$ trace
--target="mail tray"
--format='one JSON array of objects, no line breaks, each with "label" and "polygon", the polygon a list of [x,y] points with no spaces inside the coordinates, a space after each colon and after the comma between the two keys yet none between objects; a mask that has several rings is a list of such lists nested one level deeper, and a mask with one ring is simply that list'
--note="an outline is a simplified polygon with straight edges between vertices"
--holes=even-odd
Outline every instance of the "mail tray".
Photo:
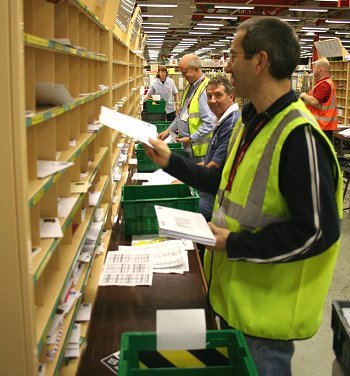
[{"label": "mail tray", "polygon": [[158,234],[158,224],[156,215],[154,205],[158,205],[196,212],[199,212],[199,196],[196,190],[184,184],[167,184],[165,185],[144,185],[140,186],[134,185],[126,185],[122,187],[122,193],[121,202],[123,210],[125,225],[125,235],[140,234]]},{"label": "mail tray", "polygon": [[168,129],[168,127],[173,123],[170,121],[153,121],[152,124],[156,125],[157,129],[157,132],[160,133]]},{"label": "mail tray", "polygon": [[140,375],[151,376],[161,375],[198,376],[216,375],[259,376],[243,334],[237,330],[207,330],[206,348],[201,350],[186,350],[156,351],[156,336],[155,332],[126,332],[122,333],[118,375],[121,376]]},{"label": "mail tray", "polygon": [[[137,168],[138,172],[152,172],[160,168],[157,164],[156,164],[146,155],[144,146],[142,144],[138,144],[135,148],[136,155],[137,159]],[[177,154],[183,155],[184,156],[188,156],[188,153],[184,150],[183,145],[182,143],[169,143],[168,145],[171,151]]]},{"label": "mail tray", "polygon": [[336,357],[341,365],[345,375],[350,375],[350,327],[347,321],[342,312],[342,308],[350,308],[350,301],[333,301],[332,306],[332,310],[331,325],[333,332],[333,350]]},{"label": "mail tray", "polygon": [[164,99],[157,100],[149,99],[146,102],[146,108],[145,110],[149,113],[163,113],[165,112],[165,108],[166,102]]}]

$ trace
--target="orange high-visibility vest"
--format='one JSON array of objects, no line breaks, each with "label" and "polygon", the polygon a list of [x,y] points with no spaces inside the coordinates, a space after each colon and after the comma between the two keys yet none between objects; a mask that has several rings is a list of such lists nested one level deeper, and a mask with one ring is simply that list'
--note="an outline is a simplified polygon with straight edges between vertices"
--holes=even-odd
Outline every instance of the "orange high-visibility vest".
[{"label": "orange high-visibility vest", "polygon": [[310,90],[308,94],[312,96],[315,89],[322,82],[326,82],[330,85],[331,89],[331,93],[328,100],[324,103],[320,103],[319,105],[315,106],[307,105],[307,107],[314,116],[318,122],[322,130],[336,130],[338,122],[337,115],[337,109],[336,90],[335,86],[333,82],[329,77],[327,79],[320,81],[315,85],[313,89]]}]

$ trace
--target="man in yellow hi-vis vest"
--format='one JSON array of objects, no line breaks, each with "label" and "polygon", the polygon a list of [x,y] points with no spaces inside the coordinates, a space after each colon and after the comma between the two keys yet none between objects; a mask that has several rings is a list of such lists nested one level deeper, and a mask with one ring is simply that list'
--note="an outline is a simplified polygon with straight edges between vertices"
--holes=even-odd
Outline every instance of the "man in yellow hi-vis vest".
[{"label": "man in yellow hi-vis vest", "polygon": [[210,226],[216,239],[216,246],[207,247],[204,258],[204,267],[211,307],[220,318],[223,327],[234,327],[244,333],[260,376],[291,376],[291,361],[294,351],[294,340],[308,339],[316,333],[321,322],[323,308],[333,274],[340,245],[340,221],[342,217],[342,178],[336,155],[329,140],[302,101],[290,87],[290,79],[299,61],[300,49],[298,38],[291,26],[284,21],[273,17],[253,17],[238,25],[230,50],[231,56],[228,68],[234,79],[236,96],[251,99],[242,109],[242,116],[233,129],[223,169],[202,167],[171,152],[165,143],[159,139],[150,141],[154,148],[146,148],[148,156],[173,176],[200,190],[216,195]]},{"label": "man in yellow hi-vis vest", "polygon": [[180,60],[179,65],[179,69],[184,77],[188,82],[183,94],[180,107],[180,112],[168,129],[160,133],[158,137],[163,140],[169,136],[170,132],[178,132],[176,142],[182,142],[185,150],[189,152],[191,158],[194,158],[197,162],[201,161],[206,154],[211,136],[211,132],[215,126],[215,116],[210,110],[207,102],[206,87],[209,80],[201,70],[201,62],[197,55],[193,54],[186,54]]}]

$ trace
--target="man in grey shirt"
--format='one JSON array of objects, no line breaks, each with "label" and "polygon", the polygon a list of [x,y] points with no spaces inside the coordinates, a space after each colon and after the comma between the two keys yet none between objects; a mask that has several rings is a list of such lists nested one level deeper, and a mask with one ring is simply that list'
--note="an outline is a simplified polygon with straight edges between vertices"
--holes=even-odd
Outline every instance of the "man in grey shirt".
[{"label": "man in grey shirt", "polygon": [[182,142],[185,150],[189,152],[191,158],[201,162],[206,154],[211,137],[211,133],[215,125],[215,116],[211,111],[208,105],[207,100],[206,87],[209,80],[201,70],[201,62],[197,55],[193,54],[187,54],[182,57],[179,63],[179,70],[189,83],[185,88],[181,103],[181,109],[180,113],[175,119],[168,129],[160,133],[158,137],[163,140],[169,136],[170,132],[178,132],[176,142]]}]

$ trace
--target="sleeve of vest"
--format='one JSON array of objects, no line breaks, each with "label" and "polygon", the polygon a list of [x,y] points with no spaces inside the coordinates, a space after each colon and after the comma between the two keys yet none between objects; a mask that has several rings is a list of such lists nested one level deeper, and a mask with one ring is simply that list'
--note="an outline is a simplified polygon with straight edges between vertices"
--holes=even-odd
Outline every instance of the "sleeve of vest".
[{"label": "sleeve of vest", "polygon": [[210,168],[198,165],[193,161],[176,154],[172,152],[168,167],[163,170],[180,180],[194,188],[199,190],[203,192],[210,193],[215,195],[219,187],[221,176],[222,168],[210,167]]},{"label": "sleeve of vest", "polygon": [[[333,173],[334,169],[333,160],[330,156],[329,146],[325,142],[310,126],[301,126],[292,132],[286,140],[281,153],[279,177],[279,188],[285,198],[290,211],[290,218],[286,222],[270,224],[258,232],[243,231],[239,233],[230,233],[227,242],[227,254],[229,259],[250,261],[260,263],[267,263],[297,261],[317,255],[325,251],[340,238],[340,224],[335,196],[336,184],[336,178]],[[309,146],[314,142],[315,147]]]}]

